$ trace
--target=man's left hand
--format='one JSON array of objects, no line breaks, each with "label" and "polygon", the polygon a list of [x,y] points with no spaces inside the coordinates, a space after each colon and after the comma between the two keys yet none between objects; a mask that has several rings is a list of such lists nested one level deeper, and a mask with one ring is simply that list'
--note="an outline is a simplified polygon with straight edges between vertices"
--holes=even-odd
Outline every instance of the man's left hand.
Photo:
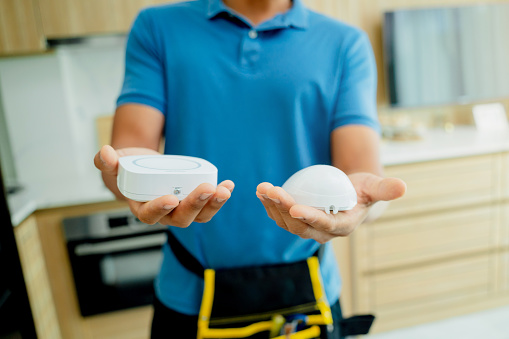
[{"label": "man's left hand", "polygon": [[403,196],[406,190],[406,185],[402,180],[395,178],[383,178],[370,173],[353,173],[348,176],[357,192],[357,204],[352,210],[341,211],[336,214],[327,214],[323,211],[309,206],[297,205],[292,197],[280,187],[275,187],[269,183],[262,183],[258,185],[256,194],[264,206],[270,218],[274,220],[278,226],[303,238],[311,238],[321,243],[325,243],[335,237],[349,235],[366,219],[371,208],[376,202],[393,200]]}]

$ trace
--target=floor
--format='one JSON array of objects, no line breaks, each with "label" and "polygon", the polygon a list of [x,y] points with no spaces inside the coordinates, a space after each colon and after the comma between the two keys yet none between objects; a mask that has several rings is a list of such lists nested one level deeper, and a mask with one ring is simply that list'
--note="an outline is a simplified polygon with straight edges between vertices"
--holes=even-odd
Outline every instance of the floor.
[{"label": "floor", "polygon": [[481,312],[453,318],[423,325],[416,326],[378,334],[360,337],[370,339],[453,339],[457,338],[466,339],[509,339],[509,306],[493,309]]}]

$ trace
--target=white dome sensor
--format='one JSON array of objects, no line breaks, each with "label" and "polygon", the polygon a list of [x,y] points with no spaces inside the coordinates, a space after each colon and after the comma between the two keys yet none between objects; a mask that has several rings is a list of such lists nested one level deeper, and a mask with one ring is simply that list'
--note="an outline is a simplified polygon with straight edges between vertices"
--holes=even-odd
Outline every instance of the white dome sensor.
[{"label": "white dome sensor", "polygon": [[117,185],[121,193],[129,199],[142,202],[149,201],[165,195],[172,194],[182,200],[198,186],[203,183],[209,183],[217,187],[217,168],[209,162],[203,159],[194,157],[170,155],[140,155],[136,156],[127,156],[119,158]]},{"label": "white dome sensor", "polygon": [[293,197],[297,204],[310,206],[324,211],[328,214],[332,213],[335,214],[339,211],[350,210],[357,204],[357,194],[351,182],[346,174],[336,167],[327,165],[315,165],[303,169],[292,175],[284,184],[282,188]]}]

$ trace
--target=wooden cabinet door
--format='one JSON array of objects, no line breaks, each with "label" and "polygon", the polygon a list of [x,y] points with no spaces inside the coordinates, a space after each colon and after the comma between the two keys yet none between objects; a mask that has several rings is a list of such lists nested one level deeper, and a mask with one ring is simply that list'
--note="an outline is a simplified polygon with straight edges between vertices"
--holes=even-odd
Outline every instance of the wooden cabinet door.
[{"label": "wooden cabinet door", "polygon": [[363,296],[359,303],[359,309],[372,311],[377,317],[372,333],[380,332],[401,327],[414,325],[430,321],[434,321],[455,315],[459,315],[481,309],[479,305],[489,298],[497,298],[494,289],[495,279],[493,254],[483,254],[485,255],[460,257],[455,260],[440,262],[430,265],[416,266],[403,270],[390,270],[368,275],[359,280],[357,288],[358,294]]},{"label": "wooden cabinet door", "polygon": [[479,206],[436,213],[428,213],[412,217],[387,220],[361,225],[355,232],[355,249],[356,269],[362,274],[393,269],[404,269],[422,264],[427,264],[443,260],[486,252],[495,247],[497,243],[496,233],[498,229],[497,207],[490,205]]},{"label": "wooden cabinet door", "polygon": [[502,161],[501,170],[501,184],[500,182],[501,190],[501,195],[502,199],[508,199],[509,201],[509,152],[505,153],[504,152],[501,156]]},{"label": "wooden cabinet door", "polygon": [[74,37],[110,33],[124,33],[128,31],[133,20],[140,9],[150,5],[171,2],[166,0],[39,0],[42,23],[45,35],[49,38],[59,38]]},{"label": "wooden cabinet door", "polygon": [[399,177],[406,181],[409,189],[404,197],[391,203],[385,214],[378,221],[361,225],[350,237],[349,253],[351,257],[349,284],[352,295],[352,308],[356,313],[373,312],[378,316],[373,331],[378,332],[440,319],[507,303],[509,296],[509,213],[508,185],[509,178],[507,153],[426,162],[388,167],[386,171],[387,176]]},{"label": "wooden cabinet door", "polygon": [[480,156],[434,161],[389,167],[385,170],[387,176],[400,178],[406,182],[408,187],[406,194],[400,199],[391,202],[382,219],[426,213],[433,211],[445,210],[464,207],[470,205],[474,206],[491,202],[497,199],[498,184],[494,168],[498,158],[492,155]]},{"label": "wooden cabinet door", "polygon": [[47,272],[39,235],[35,218],[32,216],[26,220],[14,229],[18,249],[23,272],[38,338],[45,339],[57,339],[61,338],[56,312],[50,285],[50,278]]},{"label": "wooden cabinet door", "polygon": [[0,3],[0,55],[19,54],[38,52],[46,49],[46,44],[39,18],[39,14],[34,3],[37,0],[2,0]]}]

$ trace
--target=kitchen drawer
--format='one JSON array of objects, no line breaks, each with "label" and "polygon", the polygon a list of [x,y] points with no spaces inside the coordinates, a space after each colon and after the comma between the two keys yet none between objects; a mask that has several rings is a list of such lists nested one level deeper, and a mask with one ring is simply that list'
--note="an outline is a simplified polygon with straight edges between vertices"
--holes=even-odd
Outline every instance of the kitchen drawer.
[{"label": "kitchen drawer", "polygon": [[505,293],[509,293],[509,249],[506,249],[499,254],[500,270],[501,286],[501,290]]},{"label": "kitchen drawer", "polygon": [[459,309],[473,302],[484,299],[493,294],[495,281],[494,264],[494,254],[484,254],[455,260],[441,262],[431,265],[412,267],[404,270],[380,272],[373,274],[362,275],[358,282],[356,292],[358,300],[357,310],[361,312],[372,312],[377,316],[378,328],[398,327],[407,326],[413,316],[418,315],[422,318],[433,317],[433,312],[439,312],[446,311],[451,317]]},{"label": "kitchen drawer", "polygon": [[498,246],[509,248],[509,201],[505,201],[507,202],[503,202],[498,205],[500,220],[500,226]]},{"label": "kitchen drawer", "polygon": [[503,199],[509,199],[509,152],[506,152],[501,155],[502,160],[501,173],[501,194]]},{"label": "kitchen drawer", "polygon": [[488,202],[494,199],[498,189],[497,185],[495,165],[496,155],[486,155],[484,156],[452,159],[405,165],[387,167],[385,171],[386,176],[402,178],[407,184],[407,191],[404,197],[392,202],[384,214],[383,218],[420,213]]},{"label": "kitchen drawer", "polygon": [[366,272],[410,265],[417,263],[430,261],[484,251],[496,245],[497,240],[496,232],[499,220],[497,216],[497,207],[493,205],[487,205],[462,210],[458,210],[415,216],[410,218],[386,220],[362,225],[356,230],[354,238],[358,272]]}]

